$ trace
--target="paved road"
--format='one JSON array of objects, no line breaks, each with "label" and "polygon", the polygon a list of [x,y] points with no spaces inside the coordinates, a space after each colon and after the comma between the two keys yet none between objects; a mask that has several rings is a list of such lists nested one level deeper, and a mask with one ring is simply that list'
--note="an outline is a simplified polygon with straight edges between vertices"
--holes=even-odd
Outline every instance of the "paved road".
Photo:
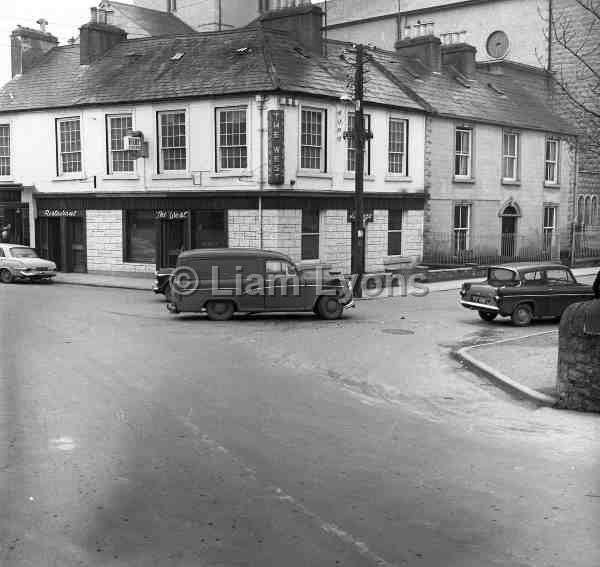
[{"label": "paved road", "polygon": [[[499,321],[488,325],[456,306],[456,292],[436,293],[424,298],[393,298],[363,302],[342,321],[330,323],[303,316],[259,316],[216,325],[199,316],[169,316],[158,298],[142,292],[49,285],[0,286],[0,308],[4,316],[0,352],[0,563],[4,566],[263,566],[374,566],[407,565],[472,567],[491,566],[596,566],[600,564],[600,485],[598,477],[598,417],[543,409],[515,399],[463,368],[448,355],[456,346],[530,332]],[[534,331],[552,327],[541,323]]]}]

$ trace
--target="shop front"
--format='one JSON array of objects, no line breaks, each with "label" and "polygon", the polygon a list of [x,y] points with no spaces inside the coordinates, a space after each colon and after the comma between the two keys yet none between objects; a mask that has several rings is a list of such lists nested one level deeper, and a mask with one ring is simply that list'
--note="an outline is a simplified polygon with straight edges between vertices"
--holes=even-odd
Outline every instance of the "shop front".
[{"label": "shop front", "polygon": [[21,202],[22,198],[22,186],[12,185],[0,185],[0,242],[8,242],[18,244],[29,245],[30,236],[29,231],[29,204]]},{"label": "shop front", "polygon": [[87,269],[85,217],[84,211],[80,209],[60,208],[38,208],[38,212],[36,224],[36,247],[41,257],[46,258],[55,262],[59,271],[85,273]]}]

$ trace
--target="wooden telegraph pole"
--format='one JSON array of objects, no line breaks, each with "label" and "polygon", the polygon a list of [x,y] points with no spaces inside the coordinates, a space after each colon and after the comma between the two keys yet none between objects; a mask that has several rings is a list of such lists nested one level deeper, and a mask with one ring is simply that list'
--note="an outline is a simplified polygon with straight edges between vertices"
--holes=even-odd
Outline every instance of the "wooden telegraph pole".
[{"label": "wooden telegraph pole", "polygon": [[355,149],[355,179],[354,210],[352,215],[353,225],[352,229],[351,268],[352,274],[357,276],[353,292],[356,297],[362,297],[362,280],[365,270],[365,233],[364,190],[364,152],[366,140],[372,136],[371,132],[366,130],[365,125],[363,105],[364,89],[365,46],[360,44],[356,46],[356,59],[354,79],[354,100],[355,108],[353,129],[351,133]]}]

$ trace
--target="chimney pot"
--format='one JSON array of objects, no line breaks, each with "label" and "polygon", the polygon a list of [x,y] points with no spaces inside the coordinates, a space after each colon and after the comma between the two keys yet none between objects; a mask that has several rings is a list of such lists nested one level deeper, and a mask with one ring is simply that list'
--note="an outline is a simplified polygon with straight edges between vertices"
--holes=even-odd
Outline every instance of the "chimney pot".
[{"label": "chimney pot", "polygon": [[444,66],[451,65],[467,78],[473,77],[476,69],[476,64],[475,60],[476,52],[476,48],[466,43],[454,43],[452,44],[444,45],[441,50],[442,58],[442,62]]},{"label": "chimney pot", "polygon": [[41,18],[36,21],[36,22],[40,27],[41,32],[46,33],[48,24],[48,22],[46,19],[42,18]]},{"label": "chimney pot", "polygon": [[40,30],[19,26],[11,34],[11,65],[12,77],[24,73],[38,64],[45,54],[53,48],[58,45],[58,39],[48,32],[43,30],[42,26],[47,24],[46,20],[40,18],[37,23],[40,25]]},{"label": "chimney pot", "polygon": [[441,40],[433,35],[420,35],[410,39],[403,39],[396,42],[395,48],[398,53],[405,56],[418,59],[432,71],[437,72],[441,71]]}]

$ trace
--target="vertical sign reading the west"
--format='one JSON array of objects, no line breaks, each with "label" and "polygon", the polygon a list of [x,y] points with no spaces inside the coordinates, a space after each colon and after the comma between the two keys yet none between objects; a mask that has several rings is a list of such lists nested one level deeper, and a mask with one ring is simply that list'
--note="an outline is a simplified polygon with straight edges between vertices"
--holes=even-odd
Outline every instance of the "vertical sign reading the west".
[{"label": "vertical sign reading the west", "polygon": [[272,185],[282,185],[284,182],[284,110],[270,110],[268,113],[268,137],[269,141],[268,158],[268,182]]}]

